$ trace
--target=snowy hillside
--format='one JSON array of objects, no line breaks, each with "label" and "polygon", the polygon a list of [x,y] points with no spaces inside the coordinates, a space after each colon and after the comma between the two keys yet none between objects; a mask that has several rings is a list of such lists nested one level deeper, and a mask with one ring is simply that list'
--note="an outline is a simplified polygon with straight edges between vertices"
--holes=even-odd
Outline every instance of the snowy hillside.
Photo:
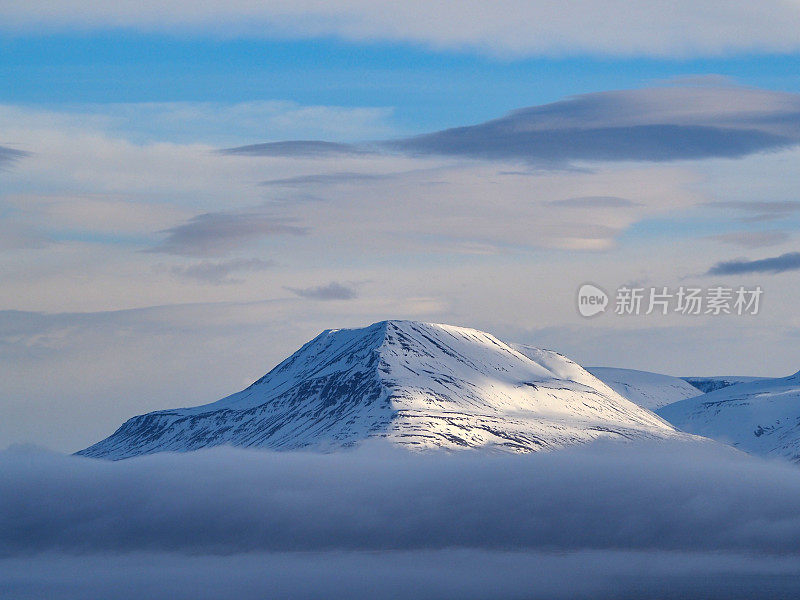
[{"label": "snowy hillside", "polygon": [[759,379],[726,387],[697,397],[666,406],[657,412],[681,430],[729,443],[742,450],[756,454],[779,456],[800,462],[800,372],[790,377],[773,379]]},{"label": "snowy hillside", "polygon": [[484,448],[518,452],[552,449],[602,438],[683,437],[663,419],[623,398],[573,362],[557,354],[523,346],[512,347],[485,333],[467,328],[402,321],[385,321],[360,329],[325,331],[248,388],[209,405],[154,412],[130,419],[110,437],[78,453],[88,456],[118,459],[162,451],[185,451],[224,444],[279,449],[310,448],[322,450],[351,446],[369,438],[381,438],[410,449]]},{"label": "snowy hillside", "polygon": [[655,410],[671,403],[700,395],[701,391],[683,379],[667,375],[636,370],[604,367],[590,367],[586,369],[609,386],[620,395],[649,410]]}]

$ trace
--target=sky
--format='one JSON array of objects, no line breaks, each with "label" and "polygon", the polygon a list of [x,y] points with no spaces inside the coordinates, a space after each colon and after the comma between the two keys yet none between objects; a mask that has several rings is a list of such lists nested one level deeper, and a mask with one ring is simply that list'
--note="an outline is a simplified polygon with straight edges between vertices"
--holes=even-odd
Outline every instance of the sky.
[{"label": "sky", "polygon": [[[407,2],[229,1],[224,3],[52,1],[0,2],[0,446],[29,441],[72,452],[111,434],[127,417],[156,409],[207,403],[245,387],[323,329],[360,326],[391,317],[473,326],[507,340],[555,349],[588,366],[618,366],[681,375],[787,375],[800,369],[798,298],[800,201],[800,4],[794,0],[751,2],[617,2]],[[618,288],[761,287],[761,307],[756,315],[617,315],[611,310],[587,320],[577,311],[577,290],[588,281],[613,295]]]}]

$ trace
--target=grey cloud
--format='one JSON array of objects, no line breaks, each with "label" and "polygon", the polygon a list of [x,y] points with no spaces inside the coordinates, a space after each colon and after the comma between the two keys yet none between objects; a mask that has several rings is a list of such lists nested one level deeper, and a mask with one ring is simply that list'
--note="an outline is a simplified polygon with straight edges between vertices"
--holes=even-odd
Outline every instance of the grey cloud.
[{"label": "grey cloud", "polygon": [[9,222],[0,222],[0,252],[9,250],[28,249],[35,249],[42,248],[50,244],[52,241],[48,236],[35,228],[23,223]]},{"label": "grey cloud", "polygon": [[589,196],[585,197],[578,197],[552,201],[547,204],[567,208],[629,208],[639,206],[642,204],[624,198],[609,196]]},{"label": "grey cloud", "polygon": [[160,454],[115,463],[12,449],[0,454],[0,556],[9,557],[41,552],[167,552],[187,554],[227,554],[235,552],[332,551],[399,551],[465,549],[568,552],[602,550],[766,553],[778,556],[800,557],[800,522],[796,504],[800,489],[800,474],[795,465],[757,459],[715,444],[596,444],[587,448],[520,456],[488,456],[478,453],[415,455],[394,451],[377,443],[344,453],[258,452],[224,448],[185,454]]},{"label": "grey cloud", "polygon": [[564,168],[576,161],[643,161],[658,162],[712,158],[738,158],[754,153],[784,149],[800,143],[800,95],[734,86],[708,84],[659,87],[585,94],[549,104],[519,109],[500,118],[475,125],[458,127],[403,139],[380,142],[367,149],[350,145],[316,141],[291,141],[242,147],[224,151],[235,154],[311,156],[372,151],[377,148],[414,155],[438,155],[488,160],[510,160],[523,161],[541,168]]},{"label": "grey cloud", "polygon": [[757,222],[775,220],[787,217],[800,211],[800,202],[794,201],[719,201],[707,203],[706,206],[727,210],[734,210],[748,213],[748,215],[740,220],[751,222]]},{"label": "grey cloud", "polygon": [[220,150],[221,153],[231,155],[285,157],[324,157],[340,155],[361,155],[369,152],[368,150],[355,145],[315,140],[294,140],[256,144]]},{"label": "grey cloud", "polygon": [[792,252],[783,254],[779,256],[756,260],[752,260],[740,259],[720,262],[713,266],[707,273],[707,275],[730,275],[756,273],[780,273],[795,270],[800,270],[800,252]]},{"label": "grey cloud", "polygon": [[4,167],[28,155],[28,153],[26,152],[2,146],[0,146],[0,171]]},{"label": "grey cloud", "polygon": [[347,172],[317,174],[262,181],[261,186],[274,186],[299,187],[309,185],[333,185],[343,183],[351,183],[363,181],[372,181],[390,178],[391,174],[374,174]]},{"label": "grey cloud", "polygon": [[778,230],[770,231],[743,231],[731,232],[714,236],[712,238],[723,242],[749,248],[757,248],[777,245],[786,241],[790,238],[790,234],[786,231]]},{"label": "grey cloud", "polygon": [[297,225],[291,220],[257,212],[245,213],[220,213],[200,214],[184,224],[165,230],[168,237],[162,242],[146,251],[151,252],[190,256],[205,256],[226,254],[251,241],[268,236],[281,235],[301,236],[308,233],[308,229]]},{"label": "grey cloud", "polygon": [[247,259],[241,258],[224,261],[203,261],[189,265],[175,266],[170,269],[172,273],[178,276],[213,284],[237,283],[241,281],[230,276],[235,273],[260,271],[274,267],[274,261],[255,258]]},{"label": "grey cloud", "polygon": [[336,282],[332,282],[328,284],[316,287],[302,288],[287,287],[285,288],[300,297],[317,300],[348,300],[355,299],[358,295],[356,289],[352,286],[348,286],[344,284]]},{"label": "grey cloud", "polygon": [[795,144],[796,140],[767,132],[708,126],[660,124],[597,128],[534,130],[527,128],[528,114],[511,113],[508,117],[476,126],[456,128],[391,143],[390,147],[411,153],[460,156],[478,159],[501,160],[518,160],[557,165],[571,161],[625,161],[634,160],[658,162],[716,157],[737,158],[760,151],[781,149]]}]

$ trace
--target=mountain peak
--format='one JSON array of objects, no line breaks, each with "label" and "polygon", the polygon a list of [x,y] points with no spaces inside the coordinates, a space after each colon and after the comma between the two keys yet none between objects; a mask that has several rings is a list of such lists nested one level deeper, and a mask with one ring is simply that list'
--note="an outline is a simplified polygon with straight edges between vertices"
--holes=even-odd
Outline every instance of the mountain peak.
[{"label": "mountain peak", "polygon": [[552,351],[504,343],[492,335],[472,328],[388,319],[363,328],[325,330],[246,389],[209,405],[155,412],[130,419],[111,436],[79,453],[87,456],[120,458],[161,451],[184,451],[223,444],[278,449],[305,448],[328,450],[355,445],[369,438],[381,438],[410,449],[485,447],[513,451],[530,451],[559,447],[603,437],[623,438],[678,435],[671,426],[652,413],[629,402],[572,361]]}]

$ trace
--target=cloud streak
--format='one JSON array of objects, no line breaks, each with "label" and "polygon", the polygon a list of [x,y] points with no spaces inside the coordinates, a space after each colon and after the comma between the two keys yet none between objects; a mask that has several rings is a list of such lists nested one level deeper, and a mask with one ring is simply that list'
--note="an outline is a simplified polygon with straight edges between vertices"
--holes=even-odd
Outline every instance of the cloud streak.
[{"label": "cloud streak", "polygon": [[240,283],[241,280],[230,276],[235,273],[240,273],[261,271],[271,268],[275,265],[274,261],[255,258],[247,259],[241,258],[224,261],[204,261],[188,265],[171,267],[170,271],[177,276],[196,280],[204,283],[217,284],[225,284]]},{"label": "cloud streak", "polygon": [[159,244],[147,250],[147,252],[172,254],[186,256],[208,256],[223,255],[261,238],[284,235],[299,236],[308,234],[308,228],[299,226],[289,219],[256,212],[242,213],[219,213],[203,213],[183,224],[165,230],[166,238]]},{"label": "cloud streak", "polygon": [[349,300],[354,299],[359,295],[353,286],[349,286],[335,281],[325,285],[306,288],[302,288],[286,287],[286,289],[298,296],[303,298],[315,300]]},{"label": "cloud streak", "polygon": [[723,242],[749,248],[757,248],[771,246],[780,244],[786,241],[790,238],[790,234],[786,231],[778,230],[770,231],[741,231],[731,232],[714,236],[712,238]]},{"label": "cloud streak", "polygon": [[774,257],[756,260],[749,260],[741,259],[719,262],[708,270],[707,275],[732,275],[758,273],[782,273],[787,271],[800,270],[800,252],[790,252]]},{"label": "cloud streak", "polygon": [[0,146],[0,170],[20,159],[28,155],[26,152],[2,146]]},{"label": "cloud streak", "polygon": [[735,210],[743,212],[748,215],[741,218],[742,221],[753,222],[759,222],[775,220],[785,218],[800,211],[800,202],[794,201],[718,201],[705,204],[713,208],[717,208],[725,210]]},{"label": "cloud streak", "polygon": [[292,140],[286,141],[263,143],[237,147],[220,150],[221,154],[245,156],[280,157],[291,157],[316,158],[338,156],[356,156],[369,153],[369,151],[352,144],[348,144],[314,140]]}]

